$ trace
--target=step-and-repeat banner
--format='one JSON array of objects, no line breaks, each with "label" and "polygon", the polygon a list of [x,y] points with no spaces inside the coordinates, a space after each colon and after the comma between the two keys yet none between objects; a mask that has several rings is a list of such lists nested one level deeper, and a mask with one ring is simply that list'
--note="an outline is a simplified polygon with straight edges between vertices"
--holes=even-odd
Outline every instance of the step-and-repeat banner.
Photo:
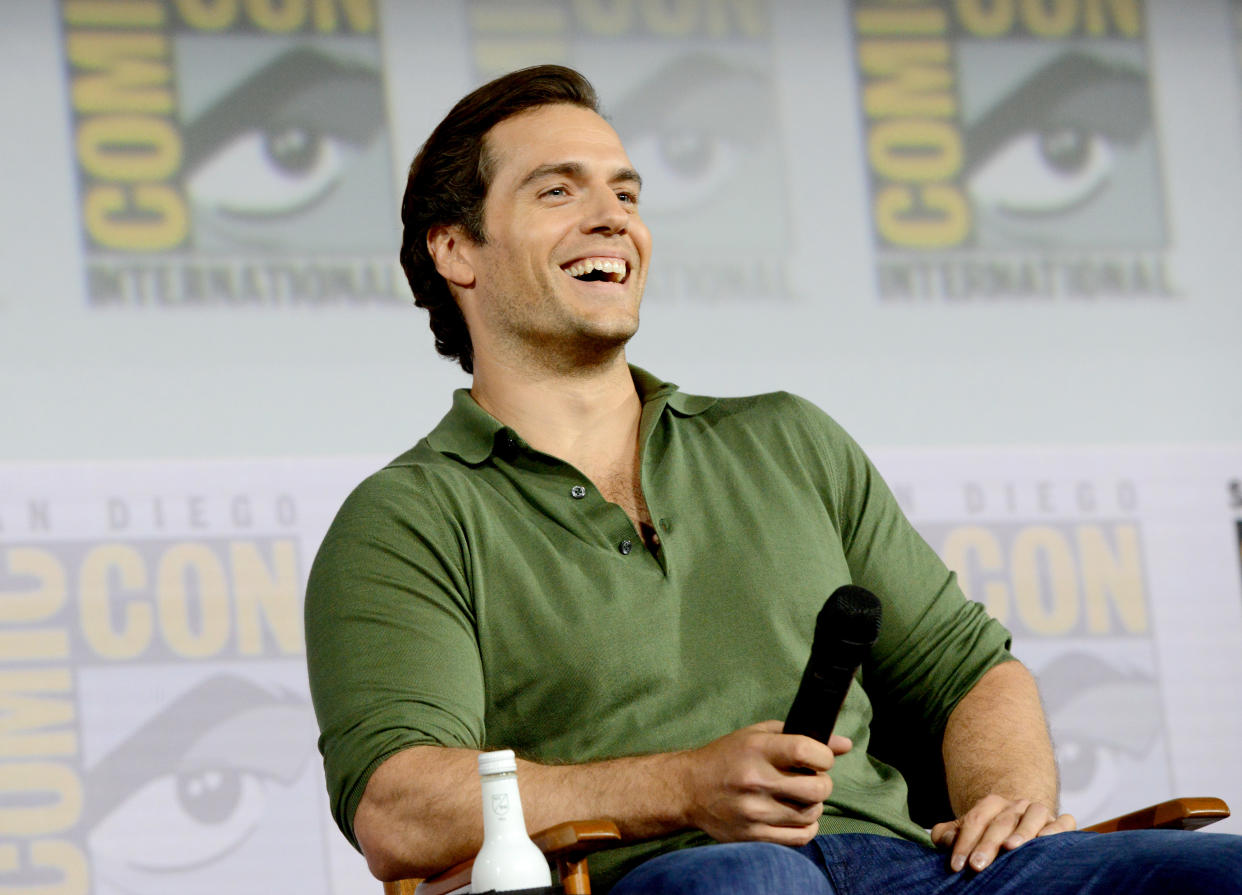
[{"label": "step-and-repeat banner", "polygon": [[695,393],[739,394],[784,387],[822,404],[870,449],[911,518],[977,599],[1014,631],[1017,651],[1040,679],[1060,762],[1066,807],[1087,822],[1174,795],[1218,794],[1242,806],[1242,423],[1236,339],[1242,328],[1242,0],[89,0],[8,0],[0,11],[0,191],[9,210],[0,223],[0,893],[333,892],[378,891],[329,818],[305,679],[301,608],[307,568],[331,516],[353,483],[428,431],[465,377],[437,357],[395,262],[405,165],[450,105],[480,81],[529,63],[564,62],[589,75],[644,181],[643,214],[656,239],[642,328],[630,358]]},{"label": "step-and-repeat banner", "polygon": [[[0,881],[16,892],[186,893],[257,892],[288,886],[305,893],[365,891],[370,879],[329,818],[305,676],[301,612],[303,582],[319,540],[348,489],[380,462],[369,459],[0,466],[0,791]],[[1211,794],[1242,801],[1242,771],[1234,758],[1242,733],[1242,553],[1242,459],[1235,449],[1022,451],[903,450],[877,452],[876,459],[916,526],[959,575],[966,592],[1012,629],[1016,652],[1039,678],[1060,763],[1065,808],[1089,823],[1175,795]]]}]

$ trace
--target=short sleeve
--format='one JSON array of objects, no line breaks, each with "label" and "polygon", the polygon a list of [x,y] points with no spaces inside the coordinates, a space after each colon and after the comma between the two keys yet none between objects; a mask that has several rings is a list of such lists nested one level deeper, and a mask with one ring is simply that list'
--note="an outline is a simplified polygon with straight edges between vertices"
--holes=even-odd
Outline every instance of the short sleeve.
[{"label": "short sleeve", "polygon": [[439,506],[434,483],[418,468],[390,467],[369,478],[350,495],[334,519],[311,567],[305,606],[307,657],[311,694],[321,733],[319,741],[333,816],[354,846],[353,818],[373,769],[397,751],[421,744],[457,745],[477,748],[482,740],[484,706],[483,681],[468,580],[464,541]]},{"label": "short sleeve", "polygon": [[869,590],[881,600],[883,613],[879,639],[863,669],[863,683],[877,711],[896,712],[909,729],[921,731],[938,745],[950,712],[986,671],[998,663],[1011,660],[1009,631],[987,614],[983,605],[967,600],[952,573],[907,520],[887,484],[856,442],[833,420],[809,402],[799,400],[800,409],[818,432],[825,463],[831,474],[829,485],[842,543],[853,583]]}]

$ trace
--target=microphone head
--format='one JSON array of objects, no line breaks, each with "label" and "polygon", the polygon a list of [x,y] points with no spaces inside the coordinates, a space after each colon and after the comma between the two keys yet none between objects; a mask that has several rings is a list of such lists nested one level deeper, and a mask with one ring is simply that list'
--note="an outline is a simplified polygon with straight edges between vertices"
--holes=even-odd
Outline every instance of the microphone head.
[{"label": "microphone head", "polygon": [[843,585],[835,590],[825,603],[817,618],[815,637],[817,641],[824,637],[824,642],[835,641],[870,648],[878,639],[882,610],[880,600],[866,589],[855,585]]}]

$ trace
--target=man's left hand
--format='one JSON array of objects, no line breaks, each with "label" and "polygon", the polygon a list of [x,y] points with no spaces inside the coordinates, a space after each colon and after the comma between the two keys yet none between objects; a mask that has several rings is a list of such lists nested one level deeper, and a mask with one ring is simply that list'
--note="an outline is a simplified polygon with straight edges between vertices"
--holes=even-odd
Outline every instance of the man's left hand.
[{"label": "man's left hand", "polygon": [[993,794],[983,798],[960,818],[938,824],[931,829],[931,838],[938,847],[951,849],[950,866],[955,873],[968,865],[977,873],[991,864],[1001,850],[1012,850],[1035,838],[1076,829],[1076,821],[1069,813],[1058,816],[1044,804],[1027,800],[1016,800]]}]

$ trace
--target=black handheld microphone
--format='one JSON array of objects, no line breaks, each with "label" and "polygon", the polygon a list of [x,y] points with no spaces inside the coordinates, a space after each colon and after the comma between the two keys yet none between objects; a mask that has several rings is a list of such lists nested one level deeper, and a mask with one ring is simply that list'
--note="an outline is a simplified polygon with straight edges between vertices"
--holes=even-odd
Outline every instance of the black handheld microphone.
[{"label": "black handheld microphone", "polygon": [[784,733],[805,735],[827,743],[854,674],[878,638],[881,616],[881,602],[865,588],[845,584],[832,593],[818,615],[810,657],[785,723]]}]

